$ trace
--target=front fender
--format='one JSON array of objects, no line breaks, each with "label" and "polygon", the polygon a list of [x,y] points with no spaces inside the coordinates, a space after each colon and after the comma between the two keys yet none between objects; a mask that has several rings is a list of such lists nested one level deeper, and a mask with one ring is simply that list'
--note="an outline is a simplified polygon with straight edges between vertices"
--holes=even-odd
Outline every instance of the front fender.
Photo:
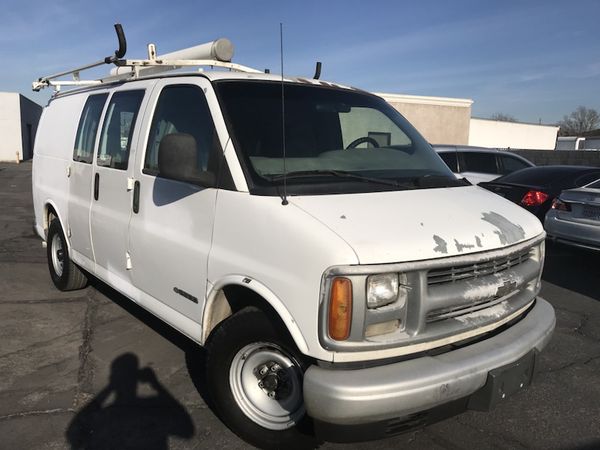
[{"label": "front fender", "polygon": [[242,286],[253,291],[264,299],[277,313],[285,325],[299,350],[303,353],[308,353],[308,345],[295,320],[283,303],[272,291],[259,281],[250,277],[242,275],[228,275],[217,281],[212,287],[207,295],[207,299],[202,316],[203,327],[201,344],[205,343],[211,330],[205,327],[204,324],[208,323],[208,319],[212,313],[216,298],[218,294],[224,287],[234,285]]}]

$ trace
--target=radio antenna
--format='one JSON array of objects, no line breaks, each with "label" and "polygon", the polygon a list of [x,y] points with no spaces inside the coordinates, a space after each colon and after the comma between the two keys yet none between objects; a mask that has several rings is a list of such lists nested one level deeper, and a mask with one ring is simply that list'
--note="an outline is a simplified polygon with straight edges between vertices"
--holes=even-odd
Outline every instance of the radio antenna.
[{"label": "radio antenna", "polygon": [[280,53],[281,75],[281,103],[282,125],[282,142],[283,164],[283,188],[282,205],[288,205],[287,194],[287,178],[286,155],[286,146],[285,123],[285,106],[284,83],[284,70],[283,47],[283,25],[280,21]]}]

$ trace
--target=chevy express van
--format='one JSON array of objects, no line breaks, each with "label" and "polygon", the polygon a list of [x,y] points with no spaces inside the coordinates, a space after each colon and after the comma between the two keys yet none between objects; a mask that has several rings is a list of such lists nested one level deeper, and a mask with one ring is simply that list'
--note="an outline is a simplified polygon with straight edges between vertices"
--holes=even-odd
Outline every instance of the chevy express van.
[{"label": "chevy express van", "polygon": [[[33,174],[35,230],[46,243],[50,275],[58,290],[82,289],[90,276],[97,277],[207,349],[207,384],[219,417],[239,436],[258,447],[314,446],[313,434],[354,439],[391,435],[439,416],[444,410],[487,409],[529,384],[538,354],[549,341],[556,321],[553,308],[540,296],[545,234],[539,220],[515,204],[456,177],[409,122],[381,98],[364,91],[314,79],[276,76],[235,66],[235,70],[176,73],[132,71],[127,76],[93,82],[54,95],[43,111],[36,140]],[[184,65],[180,58],[164,58],[147,64]],[[137,62],[124,60],[118,64],[135,69]],[[213,66],[234,67],[215,60]]]}]

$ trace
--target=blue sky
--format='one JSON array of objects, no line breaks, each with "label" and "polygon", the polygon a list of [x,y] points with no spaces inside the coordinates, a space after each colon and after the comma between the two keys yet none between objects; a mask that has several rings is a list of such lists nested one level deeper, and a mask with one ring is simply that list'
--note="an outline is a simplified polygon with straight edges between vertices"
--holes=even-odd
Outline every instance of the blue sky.
[{"label": "blue sky", "polygon": [[[3,13],[0,17],[0,90],[20,92],[43,105],[50,92],[35,93],[30,90],[30,82],[37,77],[97,60],[112,53],[117,46],[112,23],[122,22],[128,39],[128,58],[145,58],[147,42],[156,43],[159,54],[222,37],[229,37],[235,44],[234,62],[279,72],[279,22],[284,22],[285,72],[291,75],[313,75],[315,60],[323,61],[322,78],[373,91],[419,95],[470,98],[474,100],[473,116],[486,117],[496,112],[510,114],[522,121],[552,123],[581,105],[600,109],[600,0],[544,1],[375,1],[271,1],[249,0],[240,2],[108,0],[94,2],[57,0],[45,1],[2,0]],[[92,75],[105,74],[107,67]]]}]

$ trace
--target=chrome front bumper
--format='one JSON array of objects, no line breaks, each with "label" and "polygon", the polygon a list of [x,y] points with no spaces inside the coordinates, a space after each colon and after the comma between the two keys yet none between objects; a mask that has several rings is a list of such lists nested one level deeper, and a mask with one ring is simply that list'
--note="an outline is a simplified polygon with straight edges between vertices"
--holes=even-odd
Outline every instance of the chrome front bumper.
[{"label": "chrome front bumper", "polygon": [[427,356],[376,367],[353,370],[330,369],[313,365],[306,371],[304,379],[304,396],[307,413],[313,418],[323,422],[340,425],[364,424],[404,416],[445,404],[454,400],[469,396],[485,385],[489,371],[519,360],[534,349],[541,351],[550,340],[555,324],[554,310],[548,302],[538,297],[535,304],[525,317],[507,329],[485,340],[435,356]]}]

